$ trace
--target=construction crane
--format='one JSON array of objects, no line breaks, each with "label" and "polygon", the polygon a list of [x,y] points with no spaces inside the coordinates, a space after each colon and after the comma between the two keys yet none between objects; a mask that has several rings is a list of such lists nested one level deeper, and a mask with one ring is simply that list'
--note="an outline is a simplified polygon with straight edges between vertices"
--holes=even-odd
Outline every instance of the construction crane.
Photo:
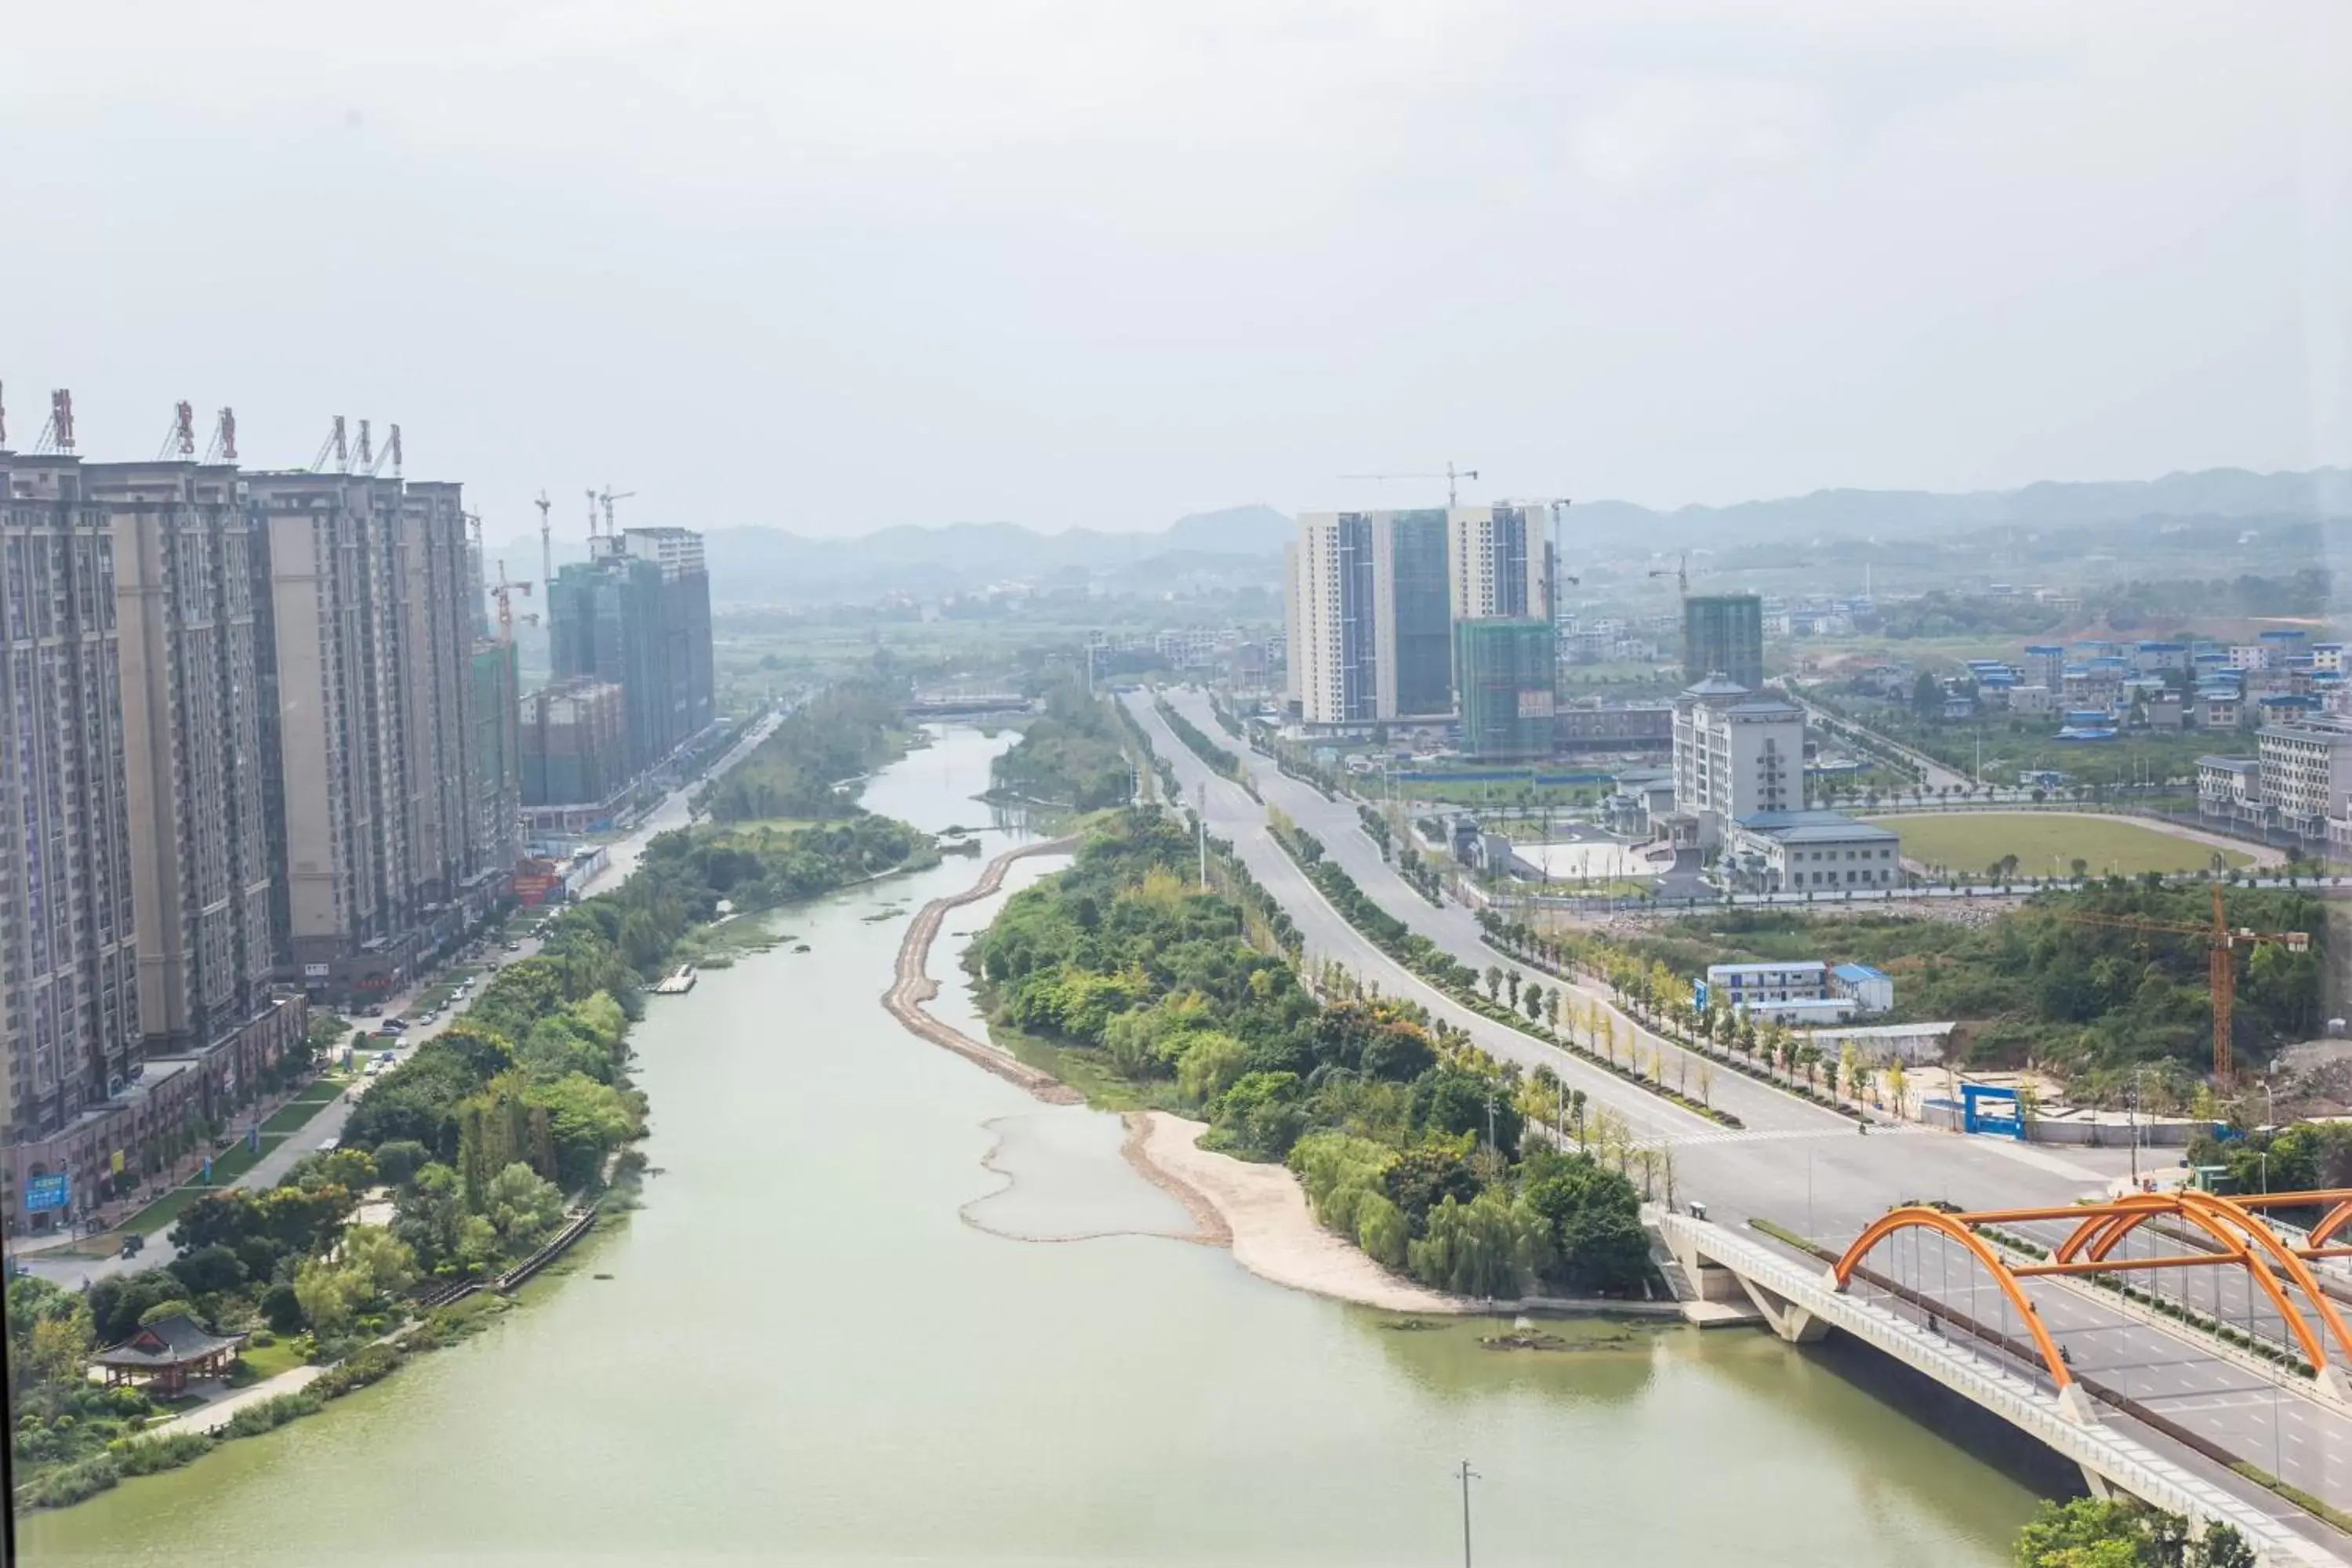
[{"label": "construction crane", "polygon": [[158,455],[158,461],[176,456],[183,460],[193,458],[195,454],[192,404],[184,400],[175,404],[174,419],[167,433]]},{"label": "construction crane", "polygon": [[334,458],[336,471],[348,473],[350,466],[345,416],[338,415],[333,416],[330,432],[310,467],[313,472],[325,471],[330,455]]},{"label": "construction crane", "polygon": [[[503,559],[498,563],[499,579],[486,589],[498,604],[501,643],[510,645],[512,641],[512,629],[515,617],[511,608],[511,595],[518,592],[527,596],[532,593],[533,584],[529,581],[511,582],[507,578]],[[526,621],[536,621],[536,616],[526,616]]]},{"label": "construction crane", "polygon": [[205,463],[235,463],[238,460],[236,441],[236,419],[232,407],[224,406],[218,411],[214,435],[203,458]]},{"label": "construction crane", "polygon": [[69,454],[75,450],[74,422],[70,389],[55,389],[51,395],[52,407],[50,416],[43,427],[34,449],[37,454]]},{"label": "construction crane", "polygon": [[614,503],[620,500],[634,498],[637,492],[613,492],[608,486],[600,493],[594,494],[593,499],[601,502],[602,506],[605,538],[609,541],[617,537],[614,520]]},{"label": "construction crane", "polygon": [[551,587],[554,574],[551,556],[551,526],[550,521],[551,500],[543,489],[534,501],[541,516],[541,531],[543,574],[541,581]]},{"label": "construction crane", "polygon": [[1452,509],[1458,504],[1458,479],[1465,478],[1475,479],[1479,478],[1478,470],[1458,468],[1450,459],[1444,472],[1353,474],[1339,476],[1343,479],[1371,480],[1378,481],[1444,479],[1448,486],[1448,508]]},{"label": "construction crane", "polygon": [[373,477],[389,461],[394,478],[401,477],[402,460],[402,441],[400,426],[396,422],[388,426],[388,438],[383,447],[372,453],[368,420],[360,421],[359,462],[363,471]]},{"label": "construction crane", "polygon": [[2203,936],[2207,942],[2213,1024],[2212,1046],[2213,1071],[2218,1085],[2227,1089],[2233,1076],[2231,1031],[2236,979],[2235,954],[2239,948],[2275,942],[2294,952],[2309,950],[2309,933],[2297,931],[2270,931],[2229,927],[2225,921],[2222,888],[2215,883],[2211,888],[2211,918],[2209,924],[2162,921],[2137,916],[2113,915],[2085,911],[2062,913],[2061,919],[2075,923],[2137,931]]},{"label": "construction crane", "polygon": [[1687,551],[1678,554],[1676,566],[1671,570],[1663,568],[1652,569],[1646,574],[1649,577],[1655,578],[1670,576],[1675,579],[1680,597],[1686,599],[1688,595]]},{"label": "construction crane", "polygon": [[1559,573],[1559,565],[1564,559],[1564,552],[1560,538],[1560,526],[1563,514],[1573,504],[1570,498],[1557,498],[1544,502],[1550,510],[1553,526],[1552,532],[1553,569],[1558,580],[1580,586],[1580,576]]}]

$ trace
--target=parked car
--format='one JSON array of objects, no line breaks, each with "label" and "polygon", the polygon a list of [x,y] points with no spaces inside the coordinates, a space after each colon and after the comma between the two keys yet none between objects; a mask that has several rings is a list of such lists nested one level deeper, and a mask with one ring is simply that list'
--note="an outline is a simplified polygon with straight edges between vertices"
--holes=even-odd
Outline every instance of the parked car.
[{"label": "parked car", "polygon": [[387,1033],[395,1033],[405,1029],[408,1026],[408,1019],[396,1016],[384,1018],[380,1026],[382,1031]]}]

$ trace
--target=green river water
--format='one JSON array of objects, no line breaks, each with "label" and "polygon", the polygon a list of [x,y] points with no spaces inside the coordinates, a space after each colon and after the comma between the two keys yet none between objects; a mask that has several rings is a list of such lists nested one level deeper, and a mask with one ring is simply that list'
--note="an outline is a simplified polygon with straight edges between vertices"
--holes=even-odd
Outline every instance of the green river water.
[{"label": "green river water", "polygon": [[[1460,1559],[1458,1461],[1471,1459],[1480,1563],[1997,1564],[2034,1500],[2028,1489],[1903,1412],[1908,1394],[1866,1392],[1829,1362],[1751,1331],[1565,1330],[1582,1349],[1553,1353],[1486,1351],[1479,1321],[1404,1331],[1391,1318],[1260,1282],[1222,1251],[1138,1233],[1055,1243],[1049,1238],[1180,1228],[1181,1212],[1121,1163],[1116,1119],[1037,1101],[904,1033],[878,1006],[908,914],[924,900],[970,884],[980,862],[958,859],[775,917],[813,951],[751,956],[680,998],[655,998],[634,1039],[654,1111],[646,1200],[485,1333],[290,1426],[24,1524],[26,1563],[177,1568],[612,1563],[944,1564],[1157,1563],[1446,1564]],[[873,781],[868,805],[928,826],[985,822],[986,760],[1009,740],[956,729]],[[994,902],[952,912],[931,971],[950,977],[958,936],[984,925]],[[938,1010],[969,1019],[970,1000],[951,979]],[[1023,861],[1015,885],[1050,868]]]}]

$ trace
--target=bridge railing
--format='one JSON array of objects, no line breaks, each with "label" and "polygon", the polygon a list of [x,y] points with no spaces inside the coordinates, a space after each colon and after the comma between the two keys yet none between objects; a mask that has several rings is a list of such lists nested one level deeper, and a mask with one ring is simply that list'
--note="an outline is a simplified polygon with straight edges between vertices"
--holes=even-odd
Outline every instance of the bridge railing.
[{"label": "bridge railing", "polygon": [[1822,1321],[1905,1362],[2042,1441],[2049,1447],[2150,1505],[2197,1521],[2221,1520],[2239,1531],[2266,1563],[2341,1563],[2345,1561],[2278,1523],[2273,1518],[2110,1426],[2076,1421],[2063,1411],[2055,1398],[2015,1373],[1995,1369],[1903,1315],[1829,1288],[1824,1273],[1720,1226],[1661,1210],[1654,1218],[1678,1250],[1721,1265]]}]

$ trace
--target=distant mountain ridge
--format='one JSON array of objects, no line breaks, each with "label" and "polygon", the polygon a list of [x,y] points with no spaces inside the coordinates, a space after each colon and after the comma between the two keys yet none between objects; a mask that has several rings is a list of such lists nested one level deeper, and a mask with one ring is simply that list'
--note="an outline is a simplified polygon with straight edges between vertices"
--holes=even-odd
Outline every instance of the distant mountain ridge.
[{"label": "distant mountain ridge", "polygon": [[[1219,576],[1272,586],[1281,546],[1292,536],[1293,518],[1261,503],[1188,515],[1156,531],[1118,533],[1082,529],[1046,534],[1010,521],[896,526],[852,539],[814,539],[768,527],[717,528],[704,532],[716,601],[730,604],[798,604],[870,599],[893,591],[927,596],[1066,574],[1072,583],[1108,573],[1121,590],[1152,592],[1155,576]],[[1836,489],[1793,498],[1660,510],[1613,500],[1580,502],[1567,515],[1569,540],[1599,534],[1656,547],[1713,546],[1812,536],[1896,538],[1987,527],[2063,528],[2162,518],[2352,519],[2352,469],[2323,468],[2266,475],[2232,468],[2175,473],[2153,480],[2040,482],[2011,490],[1950,493]],[[538,562],[537,540],[509,543],[506,560]],[[571,541],[558,550],[558,561],[582,558],[583,546]]]}]

